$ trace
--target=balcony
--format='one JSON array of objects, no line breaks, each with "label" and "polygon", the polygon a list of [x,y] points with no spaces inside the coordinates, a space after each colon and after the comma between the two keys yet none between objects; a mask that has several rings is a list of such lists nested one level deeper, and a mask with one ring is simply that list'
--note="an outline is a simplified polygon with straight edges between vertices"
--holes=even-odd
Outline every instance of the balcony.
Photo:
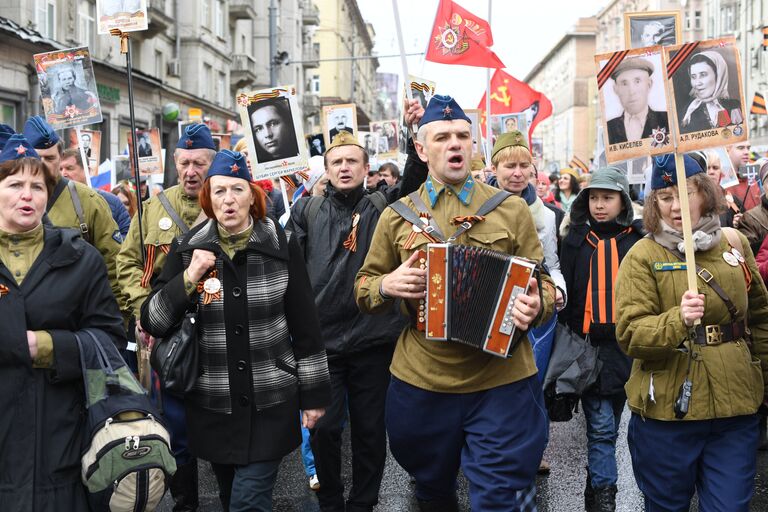
[{"label": "balcony", "polygon": [[232,62],[230,70],[230,82],[233,87],[241,88],[252,84],[257,80],[256,61],[252,56],[244,54],[236,54],[232,56]]},{"label": "balcony", "polygon": [[312,25],[320,25],[320,19],[319,8],[313,3],[309,0],[302,1],[302,21],[303,25],[307,26]]},{"label": "balcony", "polygon": [[166,13],[166,0],[153,0],[147,4],[149,4],[147,13],[149,21],[147,32],[144,36],[148,39],[162,33],[168,33],[169,29],[174,25],[174,19]]},{"label": "balcony", "polygon": [[232,20],[241,20],[256,19],[256,12],[254,8],[254,0],[232,0],[228,2],[229,10],[229,15]]},{"label": "balcony", "polygon": [[302,105],[304,116],[307,117],[320,112],[321,106],[320,96],[316,94],[306,93],[302,95]]},{"label": "balcony", "polygon": [[319,49],[315,47],[304,47],[302,50],[302,63],[303,67],[308,68],[315,68],[319,67]]}]

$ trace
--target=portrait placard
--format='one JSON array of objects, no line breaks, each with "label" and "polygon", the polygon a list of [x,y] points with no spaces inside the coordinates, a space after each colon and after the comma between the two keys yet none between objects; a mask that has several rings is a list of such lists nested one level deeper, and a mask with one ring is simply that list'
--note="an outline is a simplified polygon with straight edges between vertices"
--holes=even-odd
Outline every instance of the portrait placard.
[{"label": "portrait placard", "polygon": [[40,85],[42,104],[47,123],[57,130],[78,126],[101,123],[102,116],[93,68],[88,47],[75,48],[38,54],[34,54],[34,61]]},{"label": "portrait placard", "polygon": [[326,145],[324,137],[322,133],[318,133],[307,136],[307,142],[310,156],[323,156],[326,150]]},{"label": "portrait placard", "polygon": [[624,23],[625,45],[627,49],[644,48],[654,46],[669,46],[682,43],[681,11],[650,11],[648,12],[634,12],[624,13]]},{"label": "portrait placard", "polygon": [[378,143],[379,140],[378,133],[365,131],[359,131],[357,135],[359,144],[364,148],[370,159],[376,156],[379,148]]},{"label": "portrait placard", "polygon": [[399,136],[398,129],[399,125],[397,120],[385,120],[385,121],[370,122],[370,132],[376,136],[377,149],[376,153],[379,159],[391,158],[395,158],[398,152],[399,148],[398,140]]},{"label": "portrait placard", "polygon": [[723,147],[717,147],[715,148],[710,148],[704,151],[704,155],[707,163],[707,172],[720,170],[720,177],[719,184],[724,189],[739,185],[739,179],[725,148]]},{"label": "portrait placard", "polygon": [[542,161],[543,155],[543,138],[537,137],[533,137],[530,144],[530,149],[536,165],[540,165]]},{"label": "portrait placard", "polygon": [[323,133],[327,146],[333,142],[333,138],[341,131],[346,131],[354,135],[357,131],[356,104],[338,104],[340,105],[324,106],[323,108],[322,125]]},{"label": "portrait placard", "polygon": [[466,116],[470,119],[471,123],[472,139],[473,139],[472,146],[472,155],[474,156],[480,154],[482,150],[481,146],[482,136],[481,131],[480,116],[481,114],[479,109],[464,109]]},{"label": "portrait placard", "polygon": [[735,38],[730,37],[696,42],[664,48],[665,60],[669,77],[672,119],[677,129],[679,153],[712,147],[724,146],[748,140],[748,125],[745,121],[745,108],[740,60]]},{"label": "portrait placard", "polygon": [[662,47],[656,46],[647,48],[623,51],[595,56],[598,73],[597,80],[602,114],[601,119],[602,125],[607,138],[605,149],[607,162],[611,163],[651,155],[673,152],[673,146],[670,131],[666,87],[666,68],[663,60]]},{"label": "portrait placard", "polygon": [[246,134],[254,179],[268,179],[307,170],[308,150],[305,141],[302,122],[298,105],[295,86],[289,85],[275,88],[239,94],[236,99],[243,126],[247,128]]},{"label": "portrait placard", "polygon": [[[148,130],[136,130],[136,136],[139,167],[139,171],[141,175],[163,175],[163,161],[161,147],[159,128],[153,128]],[[132,147],[133,142],[129,132],[127,132],[127,141],[130,155],[133,151]]]},{"label": "portrait placard", "polygon": [[217,152],[224,149],[231,150],[231,134],[227,133],[211,133],[213,139],[215,147]]},{"label": "portrait placard", "polygon": [[426,109],[426,107],[429,101],[435,93],[436,82],[412,75],[408,75],[408,81],[410,85],[412,97],[418,99],[422,107]]},{"label": "portrait placard", "polygon": [[98,34],[109,34],[111,29],[118,29],[124,32],[147,30],[148,26],[147,5],[147,0],[96,0],[97,18],[97,30]]},{"label": "portrait placard", "polygon": [[91,177],[98,175],[99,171],[101,140],[101,131],[93,130],[80,130],[80,139],[78,142],[76,129],[69,129],[67,132],[68,148],[78,148],[82,147],[82,152],[84,153],[88,163],[88,172]]}]

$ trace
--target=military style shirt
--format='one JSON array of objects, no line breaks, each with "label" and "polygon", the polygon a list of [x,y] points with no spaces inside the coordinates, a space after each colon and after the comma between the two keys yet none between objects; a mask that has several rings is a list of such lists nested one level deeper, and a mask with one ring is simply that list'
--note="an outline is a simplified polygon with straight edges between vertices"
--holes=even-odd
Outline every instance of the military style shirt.
[{"label": "military style shirt", "polygon": [[[84,220],[88,227],[90,242],[101,254],[106,265],[108,277],[112,291],[122,311],[126,311],[126,307],[122,292],[117,277],[116,260],[120,247],[121,234],[117,225],[114,220],[109,206],[96,190],[77,182],[73,182],[82,206]],[[47,213],[49,221],[55,226],[80,230],[80,221],[77,215],[69,189],[65,186]]]},{"label": "military style shirt", "polygon": [[[514,382],[537,373],[530,343],[525,336],[507,359],[491,355],[479,349],[458,343],[429,341],[422,332],[409,325],[403,331],[398,340],[391,367],[394,376],[416,387],[436,392],[467,393],[485,390]],[[382,279],[410,257],[413,251],[426,248],[428,241],[421,232],[408,250],[404,248],[413,232],[412,225],[389,207],[381,215],[365,262],[357,276],[355,290],[358,305],[364,312],[375,312],[390,305],[392,301],[381,296],[380,287]],[[531,213],[526,203],[520,197],[510,197],[470,229],[456,239],[454,243],[487,248],[542,262],[543,254]],[[450,221],[457,217],[474,215],[483,203],[497,193],[498,189],[476,182],[469,175],[464,183],[456,187],[443,185],[430,176],[417,192],[426,205],[431,206],[433,219],[446,236],[453,234],[458,227]],[[554,286],[549,276],[542,275],[543,282],[548,283],[542,289],[542,312],[534,323],[539,324],[551,316],[554,302]],[[413,210],[418,211],[408,197],[399,200]],[[418,311],[418,301],[411,301],[411,310]]]},{"label": "military style shirt", "polygon": [[[173,221],[157,197],[153,197],[143,204],[142,229],[144,240],[140,242],[138,224],[135,214],[126,238],[122,245],[118,258],[117,267],[118,277],[123,286],[127,306],[139,319],[141,306],[151,291],[151,284],[160,273],[163,267],[166,255],[174,238],[181,235],[182,231]],[[181,186],[177,185],[164,191],[171,205],[187,226],[192,227],[201,215],[201,208],[197,199],[184,194]],[[146,264],[142,264],[142,244],[147,250]]]}]

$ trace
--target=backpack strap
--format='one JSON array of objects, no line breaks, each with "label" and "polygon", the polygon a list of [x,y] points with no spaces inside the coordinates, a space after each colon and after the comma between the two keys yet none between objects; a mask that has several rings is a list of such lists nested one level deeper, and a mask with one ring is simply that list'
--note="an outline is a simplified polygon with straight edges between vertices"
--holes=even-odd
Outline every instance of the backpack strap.
[{"label": "backpack strap", "polygon": [[380,191],[376,191],[367,195],[368,198],[374,205],[379,212],[380,213],[384,211],[388,205],[387,200],[384,194]]},{"label": "backpack strap", "polygon": [[89,229],[85,219],[85,217],[81,202],[74,182],[68,180],[66,185],[69,191],[75,212],[78,219],[80,232],[84,240],[91,244],[91,239]]},{"label": "backpack strap", "polygon": [[68,179],[62,176],[59,180],[55,187],[53,192],[49,198],[47,204],[46,211],[50,211],[50,210],[64,189],[67,185],[69,181]]},{"label": "backpack strap", "polygon": [[184,222],[176,211],[172,206],[163,191],[160,191],[157,197],[168,214],[184,235],[191,230]]},{"label": "backpack strap", "polygon": [[325,196],[309,196],[307,199],[308,205],[303,211],[303,218],[307,234],[309,231],[310,219],[316,218],[319,212],[320,207],[325,200]]}]

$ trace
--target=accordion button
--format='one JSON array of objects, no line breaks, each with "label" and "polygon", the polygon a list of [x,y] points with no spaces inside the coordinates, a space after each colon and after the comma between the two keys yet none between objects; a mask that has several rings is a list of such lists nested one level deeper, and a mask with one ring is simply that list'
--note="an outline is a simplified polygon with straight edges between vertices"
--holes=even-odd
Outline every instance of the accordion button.
[{"label": "accordion button", "polygon": [[243,360],[239,360],[237,363],[237,369],[240,371],[244,371],[246,368],[246,362]]}]

